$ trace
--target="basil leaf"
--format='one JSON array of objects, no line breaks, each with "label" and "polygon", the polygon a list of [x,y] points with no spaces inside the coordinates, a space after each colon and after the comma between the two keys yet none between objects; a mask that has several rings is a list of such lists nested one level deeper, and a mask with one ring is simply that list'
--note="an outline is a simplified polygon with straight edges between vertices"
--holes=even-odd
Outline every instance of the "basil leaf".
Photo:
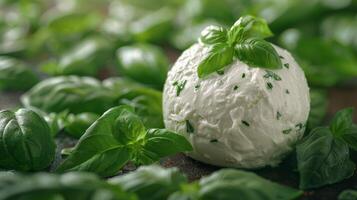
[{"label": "basil leaf", "polygon": [[159,166],[154,165],[152,166],[147,166],[141,167],[135,171],[127,174],[109,179],[109,183],[119,186],[125,190],[123,191],[131,192],[136,194],[140,200],[159,200],[166,199],[172,193],[180,189],[180,184],[187,183],[187,178],[179,172],[178,168],[173,168],[165,169]]},{"label": "basil leaf", "polygon": [[145,164],[150,164],[150,163],[158,161],[160,158],[172,155],[180,152],[191,151],[193,150],[191,144],[186,140],[184,136],[175,133],[164,129],[149,129],[147,135],[145,139],[146,141],[142,148],[142,152],[138,155],[137,162]]},{"label": "basil leaf", "polygon": [[39,82],[39,77],[32,71],[30,67],[19,61],[10,57],[0,56],[0,91],[3,90],[9,91],[13,90],[18,91],[25,91],[33,86],[38,82]]},{"label": "basil leaf", "polygon": [[344,133],[339,137],[343,140],[351,147],[349,148],[355,149],[353,150],[357,151],[357,127],[355,124],[354,126],[344,131]]},{"label": "basil leaf", "polygon": [[111,57],[111,48],[109,41],[102,37],[96,36],[97,37],[92,37],[82,41],[66,52],[59,60],[57,64],[50,64],[44,66],[48,68],[45,72],[51,75],[68,75],[91,76],[97,76],[99,69],[105,66]]},{"label": "basil leaf", "polygon": [[310,100],[311,98],[310,107],[311,107],[308,120],[307,123],[307,129],[310,130],[311,130],[321,124],[327,112],[327,108],[328,104],[327,95],[326,91],[322,90],[311,89],[310,92]]},{"label": "basil leaf", "polygon": [[330,129],[332,133],[336,136],[341,136],[346,130],[351,128],[353,123],[352,121],[353,117],[353,113],[354,109],[352,108],[348,108],[339,111],[336,113],[330,125]]},{"label": "basil leaf", "polygon": [[76,114],[86,112],[90,112],[98,114],[101,114],[114,105],[115,95],[109,90],[104,87],[101,82],[93,78],[88,77],[66,76],[59,77],[55,77],[46,79],[36,85],[21,97],[21,101],[24,106],[29,108],[34,107],[46,112],[47,113],[53,112],[58,113],[67,110],[68,112]]},{"label": "basil leaf", "polygon": [[338,200],[356,200],[357,198],[357,192],[356,190],[348,189],[350,190],[345,190],[340,193],[338,197]]},{"label": "basil leaf", "polygon": [[114,130],[115,132],[114,137],[122,144],[128,144],[134,142],[135,142],[144,138],[146,134],[146,129],[140,118],[134,113],[131,107],[127,106],[121,106],[121,108],[122,108],[114,122]]},{"label": "basil leaf", "polygon": [[117,199],[134,200],[136,199],[134,195],[125,191],[119,186],[113,186],[102,180],[93,174],[78,172],[73,172],[60,175],[46,173],[42,172],[37,174],[24,176],[16,174],[8,175],[5,178],[1,177],[0,182],[1,187],[0,194],[0,199],[10,199],[43,200],[66,199],[87,200],[91,199],[112,200]]},{"label": "basil leaf", "polygon": [[219,26],[215,26],[211,25],[211,26],[206,27],[201,33],[200,39],[198,40],[204,44],[208,44],[210,45],[220,43],[225,43],[227,40],[227,30],[224,28]]},{"label": "basil leaf", "polygon": [[279,199],[290,200],[297,199],[304,192],[275,183],[260,177],[251,172],[247,172],[239,170],[228,169],[224,169],[210,175],[210,176],[203,178],[199,181],[200,188],[199,193],[199,199],[209,200],[224,199],[236,199],[239,195],[239,199],[271,200],[275,200]]},{"label": "basil leaf", "polygon": [[314,129],[301,143],[297,145],[297,154],[298,168],[300,175],[300,188],[307,189],[315,188],[330,184],[336,183],[352,176],[355,169],[355,164],[350,160],[349,149],[347,144],[343,141],[337,138],[334,138],[328,127],[320,127]]},{"label": "basil leaf", "polygon": [[254,67],[259,67],[271,69],[278,69],[282,68],[282,64],[280,58],[278,54],[274,48],[270,43],[260,39],[252,38],[253,39],[248,39],[243,41],[235,46],[235,55],[243,62],[247,63],[249,66]]},{"label": "basil leaf", "polygon": [[115,175],[131,157],[131,150],[126,147],[123,140],[118,140],[119,135],[130,138],[130,134],[121,132],[125,130],[122,129],[117,129],[125,127],[125,125],[130,126],[135,125],[135,123],[132,124],[118,125],[118,123],[126,123],[131,116],[125,111],[131,111],[131,108],[127,106],[120,106],[111,109],[104,113],[85,133],[80,139],[72,152],[64,162],[57,168],[56,172],[74,171],[72,170],[89,171],[94,172],[104,177]]},{"label": "basil leaf", "polygon": [[111,93],[116,96],[120,105],[129,105],[134,108],[136,114],[139,115],[144,124],[148,128],[163,128],[164,126],[163,122],[162,107],[162,92],[141,85],[135,82],[126,79],[115,77],[117,78],[110,78],[103,81],[103,85],[109,89],[110,89]]},{"label": "basil leaf", "polygon": [[0,112],[0,168],[24,171],[34,171],[41,170],[49,166],[53,159],[54,159],[56,146],[51,134],[51,130],[45,120],[35,112],[27,109],[21,109],[15,112],[5,110]]},{"label": "basil leaf", "polygon": [[[253,38],[264,39],[273,36],[273,34],[270,29],[267,23],[263,18],[247,15],[239,18],[230,29],[229,34],[230,36],[234,36],[229,38],[229,39],[233,45],[234,42],[238,42],[244,39]],[[240,34],[240,38],[236,37]],[[238,34],[236,33],[241,32]]]},{"label": "basil leaf", "polygon": [[202,61],[201,62],[198,67],[198,78],[202,78],[218,70],[219,70],[232,63],[233,60],[234,50],[233,48],[228,46],[225,44],[217,44],[219,45],[214,45],[211,49],[207,57]]},{"label": "basil leaf", "polygon": [[68,115],[64,121],[64,126],[65,132],[71,136],[76,138],[80,138],[90,126],[93,123],[99,118],[99,115],[92,113],[83,113],[76,115],[72,114]]},{"label": "basil leaf", "polygon": [[162,89],[165,81],[169,65],[169,61],[163,51],[158,47],[153,45],[147,44],[135,44],[137,45],[126,46],[119,48],[116,53],[118,64],[117,66],[121,74],[122,74],[134,80],[157,89]]}]

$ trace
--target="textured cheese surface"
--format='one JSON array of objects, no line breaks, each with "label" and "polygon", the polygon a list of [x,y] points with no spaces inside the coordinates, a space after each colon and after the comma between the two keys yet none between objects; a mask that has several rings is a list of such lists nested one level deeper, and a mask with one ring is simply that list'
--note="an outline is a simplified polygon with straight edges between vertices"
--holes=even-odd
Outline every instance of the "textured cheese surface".
[{"label": "textured cheese surface", "polygon": [[[277,165],[285,155],[293,149],[295,144],[303,135],[310,108],[309,90],[305,76],[302,70],[292,57],[289,52],[278,47],[274,46],[286,66],[281,69],[268,71],[261,68],[253,68],[238,60],[224,68],[224,74],[213,73],[204,78],[199,79],[197,75],[197,68],[199,64],[207,55],[208,49],[200,44],[195,44],[182,54],[169,72],[164,89],[163,102],[164,120],[166,128],[184,135],[193,145],[194,151],[188,155],[197,160],[210,164],[219,166],[245,168],[256,168]],[[277,80],[267,74],[272,72],[282,79]],[[184,85],[178,96],[178,85]]]}]

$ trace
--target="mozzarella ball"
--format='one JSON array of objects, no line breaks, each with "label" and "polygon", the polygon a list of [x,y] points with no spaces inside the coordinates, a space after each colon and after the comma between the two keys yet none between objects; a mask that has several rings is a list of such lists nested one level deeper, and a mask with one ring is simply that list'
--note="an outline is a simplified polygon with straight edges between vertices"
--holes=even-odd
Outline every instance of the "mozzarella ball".
[{"label": "mozzarella ball", "polygon": [[199,78],[197,74],[198,65],[208,54],[209,49],[201,44],[195,44],[182,54],[169,72],[164,88],[163,101],[164,122],[167,129],[178,132],[186,137],[194,147],[194,151],[187,154],[191,157],[202,162],[218,166],[244,168],[258,168],[266,166],[276,166],[283,158],[287,154],[292,151],[296,143],[303,135],[310,108],[309,88],[304,73],[289,52],[278,47],[274,46],[280,57],[284,68],[271,70],[251,67],[237,59],[218,73],[213,73],[204,78]]}]

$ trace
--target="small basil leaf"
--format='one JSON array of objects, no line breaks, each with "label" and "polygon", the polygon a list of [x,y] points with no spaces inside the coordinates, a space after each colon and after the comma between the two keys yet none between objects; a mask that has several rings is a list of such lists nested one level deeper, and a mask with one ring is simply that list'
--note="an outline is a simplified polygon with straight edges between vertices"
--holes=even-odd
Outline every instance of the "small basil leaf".
[{"label": "small basil leaf", "polygon": [[354,109],[352,108],[347,108],[337,112],[331,122],[330,127],[331,132],[336,136],[341,136],[346,130],[351,128],[353,123],[352,121],[353,117],[353,113]]},{"label": "small basil leaf", "polygon": [[130,173],[110,179],[109,182],[114,185],[119,186],[125,190],[123,191],[131,192],[136,194],[140,200],[161,200],[166,199],[172,193],[180,189],[180,184],[187,183],[187,178],[179,172],[178,168],[173,168],[165,169],[159,166],[154,165],[148,166],[141,167],[134,172]]},{"label": "small basil leaf", "polygon": [[210,44],[225,43],[227,40],[227,31],[225,28],[218,26],[214,26],[213,25],[206,27],[201,33],[200,39],[198,40],[204,44],[207,44],[212,45]]},{"label": "small basil leaf", "polygon": [[55,150],[56,146],[51,134],[51,130],[45,120],[39,115],[31,110],[25,109],[21,109],[15,112],[5,110],[0,112],[0,168],[24,171],[34,171],[41,170],[49,166],[55,156]]},{"label": "small basil leaf", "polygon": [[147,135],[145,144],[142,148],[142,154],[138,155],[137,162],[147,164],[158,161],[160,158],[172,155],[180,152],[191,151],[193,150],[191,145],[184,136],[175,133],[164,129],[149,129]]},{"label": "small basil leaf", "polygon": [[345,130],[343,134],[341,135],[341,139],[343,139],[350,147],[351,148],[355,150],[356,152],[357,150],[357,126],[354,126],[350,128]]},{"label": "small basil leaf", "polygon": [[80,138],[90,126],[93,123],[99,118],[99,115],[92,113],[82,113],[77,115],[71,114],[66,117],[64,121],[64,126],[65,132],[71,136],[76,138]]},{"label": "small basil leaf", "polygon": [[116,119],[113,126],[114,128],[114,137],[122,144],[126,144],[134,142],[139,140],[146,136],[146,129],[140,118],[134,113],[132,108],[129,106],[122,106],[119,115]]},{"label": "small basil leaf", "polygon": [[357,190],[348,189],[350,190],[345,190],[340,193],[338,197],[338,200],[356,200],[357,198]]},{"label": "small basil leaf", "polygon": [[202,61],[201,62],[198,67],[198,77],[201,78],[206,76],[218,70],[219,70],[232,63],[233,60],[234,50],[232,47],[230,47],[225,44],[217,44],[219,45],[214,45],[210,51],[207,57]]},{"label": "small basil leaf", "polygon": [[9,57],[1,56],[0,59],[0,92],[1,90],[10,91],[25,91],[29,89],[37,83],[39,82],[39,77],[33,72],[29,66],[27,66],[23,63],[15,59]]},{"label": "small basil leaf", "polygon": [[[241,38],[244,39],[253,38],[264,39],[273,36],[273,34],[270,29],[265,19],[259,17],[255,17],[248,15],[239,18],[231,28],[230,32],[235,32],[241,28],[239,27],[243,28],[242,34]],[[230,39],[235,41],[236,43],[238,38],[230,38]]]},{"label": "small basil leaf", "polygon": [[161,48],[157,46],[148,44],[137,44],[135,45],[125,46],[118,49],[116,53],[117,63],[118,63],[117,67],[121,74],[126,76],[134,80],[144,84],[161,90],[164,84],[169,66],[169,61],[165,54]]},{"label": "small basil leaf", "polygon": [[235,48],[235,53],[238,58],[243,62],[247,63],[249,66],[254,67],[259,67],[271,69],[277,69],[282,68],[282,65],[281,60],[278,54],[272,45],[268,42],[260,39],[252,38],[253,39],[248,39],[243,41],[243,42],[236,45]]},{"label": "small basil leaf", "polygon": [[[118,124],[126,121],[120,116],[128,114],[122,111],[130,110],[133,108],[126,106],[120,106],[111,109],[106,112],[95,122],[90,126],[78,142],[73,151],[63,163],[57,168],[56,172],[63,172],[77,170],[83,171],[82,170],[94,172],[104,177],[115,175],[126,162],[130,159],[131,151],[125,147],[121,140],[118,140]],[[119,130],[119,134],[122,134],[123,130]],[[126,115],[124,119],[129,119]]]},{"label": "small basil leaf", "polygon": [[300,175],[300,188],[307,189],[315,188],[330,184],[336,183],[352,176],[355,169],[355,164],[350,160],[349,149],[347,144],[342,140],[334,138],[328,127],[320,127],[314,129],[301,143],[297,145],[297,156],[298,168]]},{"label": "small basil leaf", "polygon": [[224,169],[214,173],[207,177],[203,178],[199,181],[200,188],[199,195],[200,199],[208,200],[225,199],[237,199],[238,195],[240,199],[268,200],[278,200],[276,199],[292,200],[297,199],[304,192],[275,183],[260,177],[253,173],[239,170],[228,169]]}]

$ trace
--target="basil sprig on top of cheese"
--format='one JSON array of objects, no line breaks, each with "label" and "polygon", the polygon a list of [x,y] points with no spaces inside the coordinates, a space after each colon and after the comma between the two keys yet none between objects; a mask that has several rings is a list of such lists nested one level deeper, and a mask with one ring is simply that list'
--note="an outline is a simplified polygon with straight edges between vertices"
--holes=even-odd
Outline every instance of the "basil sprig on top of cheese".
[{"label": "basil sprig on top of cheese", "polygon": [[238,59],[253,67],[258,67],[270,69],[277,69],[282,68],[282,63],[278,54],[271,44],[263,39],[273,36],[273,35],[266,22],[264,19],[247,15],[242,17],[229,29],[218,26],[208,26],[202,31],[199,40],[200,43],[210,47],[210,50],[207,56],[198,66],[198,76],[202,78],[212,73],[220,70],[234,61]]}]

